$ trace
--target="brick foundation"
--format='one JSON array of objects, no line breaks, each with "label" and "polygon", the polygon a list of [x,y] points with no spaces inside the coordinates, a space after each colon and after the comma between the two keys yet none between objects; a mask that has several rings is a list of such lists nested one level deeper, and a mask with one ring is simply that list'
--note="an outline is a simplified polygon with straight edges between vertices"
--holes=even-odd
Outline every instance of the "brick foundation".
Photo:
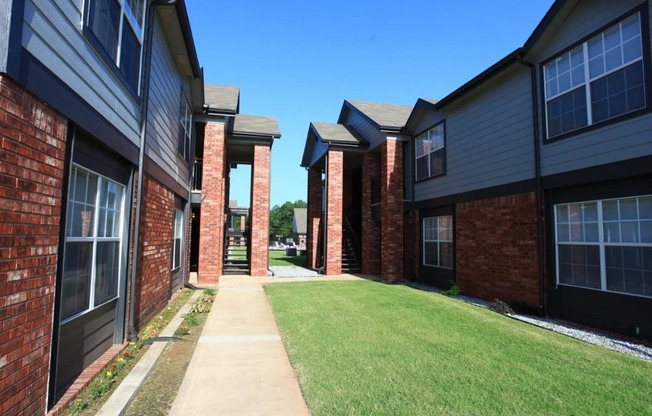
[{"label": "brick foundation", "polygon": [[381,238],[380,223],[376,221],[372,220],[372,179],[380,177],[380,156],[378,152],[368,152],[363,156],[361,202],[362,207],[361,248],[361,273],[369,275],[380,275],[380,256]]},{"label": "brick foundation", "polygon": [[205,129],[202,186],[202,200],[200,216],[200,234],[198,280],[198,284],[214,284],[219,283],[219,279],[222,273],[223,261],[223,247],[225,216],[225,181],[226,177],[225,156],[225,125],[221,123],[207,123]]},{"label": "brick foundation", "polygon": [[264,145],[254,145],[254,159],[251,172],[251,215],[250,219],[251,223],[250,232],[250,272],[251,276],[267,276],[268,262],[269,228],[270,190],[271,147]]},{"label": "brick foundation", "polygon": [[141,211],[138,274],[136,309],[136,323],[137,329],[148,321],[166,305],[170,296],[170,271],[172,263],[172,247],[174,208],[174,193],[149,175],[145,175]]},{"label": "brick foundation", "polygon": [[403,166],[403,142],[395,140],[388,140],[383,145],[381,151],[381,161],[380,166],[381,176],[381,275],[383,279],[390,282],[404,278],[403,261],[402,257],[403,249],[403,224],[404,198],[403,189],[404,185]]},{"label": "brick foundation", "polygon": [[326,208],[325,263],[324,274],[329,275],[340,275],[342,271],[342,243],[343,199],[343,151],[328,151],[327,159],[326,182],[326,200],[327,204]]},{"label": "brick foundation", "polygon": [[526,193],[457,204],[456,209],[456,280],[464,294],[489,300],[497,299],[531,308],[538,308],[539,290],[537,260],[537,238],[536,199],[534,193]]},{"label": "brick foundation", "polygon": [[308,171],[308,177],[307,226],[306,244],[307,256],[306,262],[308,268],[317,269],[320,265],[320,261],[321,255],[319,247],[319,232],[321,224],[322,208],[322,174],[321,169],[311,167]]},{"label": "brick foundation", "polygon": [[2,321],[0,332],[0,415],[45,414],[53,317],[53,311],[58,249],[67,125],[67,119],[24,90],[7,77],[0,75],[0,209],[0,314]]}]

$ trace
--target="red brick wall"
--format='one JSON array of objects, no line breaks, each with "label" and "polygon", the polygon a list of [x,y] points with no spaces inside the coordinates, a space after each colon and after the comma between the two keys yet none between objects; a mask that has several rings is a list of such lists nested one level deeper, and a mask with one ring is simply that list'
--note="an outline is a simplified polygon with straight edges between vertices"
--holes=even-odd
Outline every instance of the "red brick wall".
[{"label": "red brick wall", "polygon": [[166,305],[169,299],[170,279],[170,272],[172,261],[172,248],[174,205],[174,193],[149,175],[145,174],[143,182],[143,198],[141,206],[138,274],[137,285],[136,314],[137,320],[136,324],[139,329]]},{"label": "red brick wall", "polygon": [[200,241],[198,273],[198,284],[217,284],[222,273],[223,259],[223,247],[225,215],[225,125],[221,123],[208,123],[205,128],[202,188],[202,200],[200,218]]},{"label": "red brick wall", "polygon": [[378,152],[368,152],[363,156],[362,179],[362,207],[361,258],[361,271],[363,274],[376,275],[380,275],[380,248],[381,244],[380,235],[380,223],[372,220],[372,178],[378,178],[380,175],[380,156]]},{"label": "red brick wall", "polygon": [[538,281],[536,203],[534,193],[526,193],[457,204],[456,209],[456,280],[464,294],[489,300],[498,299],[534,308],[538,306],[539,285]]},{"label": "red brick wall", "polygon": [[322,203],[322,176],[321,169],[315,168],[308,169],[308,178],[307,224],[306,246],[307,252],[307,267],[315,269],[319,267],[319,262],[321,254],[319,251],[319,230],[321,225]]},{"label": "red brick wall", "polygon": [[326,185],[327,189],[326,196],[327,203],[326,212],[326,231],[325,266],[324,273],[327,275],[340,275],[342,271],[342,248],[343,194],[343,152],[339,151],[329,151],[327,157],[327,171]]},{"label": "red brick wall", "polygon": [[271,147],[264,145],[254,145],[254,159],[251,172],[252,179],[251,192],[251,225],[250,234],[251,238],[250,247],[250,274],[253,276],[267,276],[268,262],[269,229],[270,189]]},{"label": "red brick wall", "polygon": [[0,415],[28,414],[45,414],[55,286],[59,227],[60,223],[67,120],[7,78],[0,75],[0,313],[2,323],[0,329]]},{"label": "red brick wall", "polygon": [[403,168],[403,143],[396,140],[388,140],[383,145],[381,151],[381,161],[380,166],[381,174],[381,277],[387,281],[394,281],[404,278],[403,267],[403,232],[404,196],[403,189],[404,185]]}]

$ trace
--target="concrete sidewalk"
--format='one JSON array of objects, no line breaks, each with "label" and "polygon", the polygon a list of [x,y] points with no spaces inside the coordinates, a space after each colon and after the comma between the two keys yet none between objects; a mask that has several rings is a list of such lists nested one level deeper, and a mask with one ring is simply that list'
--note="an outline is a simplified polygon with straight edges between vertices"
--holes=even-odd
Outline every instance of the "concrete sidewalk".
[{"label": "concrete sidewalk", "polygon": [[279,415],[288,416],[309,414],[297,381],[290,364],[262,286],[268,279],[245,276],[222,276],[216,298],[173,406],[170,415]]}]

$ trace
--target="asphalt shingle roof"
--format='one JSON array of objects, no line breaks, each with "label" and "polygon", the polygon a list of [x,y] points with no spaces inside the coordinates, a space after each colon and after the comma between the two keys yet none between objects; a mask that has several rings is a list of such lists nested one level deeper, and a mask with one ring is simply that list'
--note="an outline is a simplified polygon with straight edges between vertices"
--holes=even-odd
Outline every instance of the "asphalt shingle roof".
[{"label": "asphalt shingle roof", "polygon": [[394,128],[399,129],[404,127],[414,107],[394,104],[386,104],[352,100],[347,100],[350,104],[368,117],[381,127],[388,128]]},{"label": "asphalt shingle roof", "polygon": [[240,135],[266,135],[276,137],[280,137],[281,135],[277,121],[274,117],[266,116],[257,116],[239,114],[235,116],[233,128],[233,134]]},{"label": "asphalt shingle roof", "polygon": [[239,111],[239,87],[235,86],[226,86],[222,85],[206,84],[204,88],[204,93],[205,97],[204,100],[209,109],[219,111],[235,114]]},{"label": "asphalt shingle roof", "polygon": [[312,122],[312,125],[323,142],[334,142],[358,144],[361,141],[355,135],[353,130],[346,126],[340,124]]}]

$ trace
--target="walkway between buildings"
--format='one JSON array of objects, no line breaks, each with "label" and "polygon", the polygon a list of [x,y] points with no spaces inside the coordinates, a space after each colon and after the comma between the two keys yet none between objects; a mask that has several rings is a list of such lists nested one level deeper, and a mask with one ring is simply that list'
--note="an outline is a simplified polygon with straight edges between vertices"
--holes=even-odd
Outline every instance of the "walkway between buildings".
[{"label": "walkway between buildings", "polygon": [[216,298],[179,391],[172,407],[170,415],[278,415],[289,416],[309,414],[298,384],[293,372],[262,286],[266,282],[290,281],[294,279],[254,278],[246,276],[221,276]]}]

